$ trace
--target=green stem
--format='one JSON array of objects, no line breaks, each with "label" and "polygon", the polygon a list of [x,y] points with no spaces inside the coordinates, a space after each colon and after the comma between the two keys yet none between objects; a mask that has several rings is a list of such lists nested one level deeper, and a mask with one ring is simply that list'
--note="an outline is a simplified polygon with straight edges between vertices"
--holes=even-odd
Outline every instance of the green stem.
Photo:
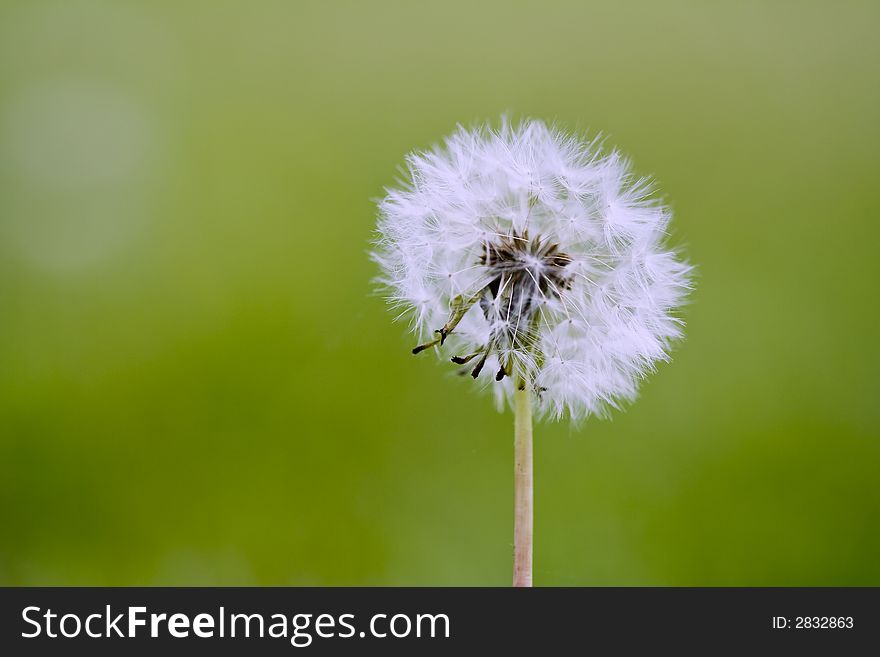
[{"label": "green stem", "polygon": [[533,462],[531,393],[527,384],[520,382],[515,393],[515,515],[514,538],[514,564],[513,587],[532,587],[533,513]]}]

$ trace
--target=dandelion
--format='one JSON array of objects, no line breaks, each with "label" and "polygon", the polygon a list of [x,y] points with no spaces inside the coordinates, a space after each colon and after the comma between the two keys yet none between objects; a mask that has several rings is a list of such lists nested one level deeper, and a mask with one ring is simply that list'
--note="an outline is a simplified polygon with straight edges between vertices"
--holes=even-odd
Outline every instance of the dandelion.
[{"label": "dandelion", "polygon": [[665,244],[671,211],[656,199],[651,179],[633,175],[629,161],[615,150],[605,151],[597,140],[586,141],[532,119],[515,126],[503,119],[500,129],[459,127],[441,146],[408,155],[405,179],[381,201],[374,257],[381,269],[380,282],[399,314],[410,318],[419,343],[413,354],[433,350],[443,354],[481,386],[492,388],[499,407],[512,406],[515,412],[515,509],[514,586],[530,586],[532,581],[532,416],[580,421],[591,415],[603,416],[636,397],[639,381],[667,358],[671,341],[681,336],[682,322],[675,314],[690,286],[690,266]]}]

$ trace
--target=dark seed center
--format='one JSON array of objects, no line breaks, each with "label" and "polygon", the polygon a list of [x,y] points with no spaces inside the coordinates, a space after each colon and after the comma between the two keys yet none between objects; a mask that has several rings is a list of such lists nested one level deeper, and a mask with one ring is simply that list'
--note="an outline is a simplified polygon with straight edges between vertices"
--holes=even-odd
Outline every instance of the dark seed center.
[{"label": "dark seed center", "polygon": [[[488,342],[471,355],[451,357],[452,362],[462,365],[477,359],[471,373],[474,378],[478,377],[491,353],[497,354],[501,364],[495,376],[496,382],[513,374],[515,369],[514,357],[527,353],[538,358],[537,333],[539,321],[543,314],[538,312],[543,301],[559,297],[570,285],[571,280],[566,269],[572,259],[559,249],[559,245],[539,236],[531,239],[525,230],[522,234],[513,233],[495,242],[487,242],[479,263],[488,269],[490,277],[487,286],[467,297],[460,295],[453,299],[450,317],[444,326],[436,331],[434,339],[413,349],[414,354],[441,345],[471,307],[477,302],[492,327]],[[526,385],[520,377],[518,385]]]},{"label": "dark seed center", "polygon": [[494,320],[501,318],[506,320],[514,331],[517,323],[528,325],[537,303],[544,299],[557,298],[569,285],[570,281],[565,269],[572,259],[559,249],[559,245],[540,237],[530,239],[526,230],[523,234],[514,233],[494,243],[487,243],[481,262],[494,276],[483,292],[479,303],[487,319]]}]

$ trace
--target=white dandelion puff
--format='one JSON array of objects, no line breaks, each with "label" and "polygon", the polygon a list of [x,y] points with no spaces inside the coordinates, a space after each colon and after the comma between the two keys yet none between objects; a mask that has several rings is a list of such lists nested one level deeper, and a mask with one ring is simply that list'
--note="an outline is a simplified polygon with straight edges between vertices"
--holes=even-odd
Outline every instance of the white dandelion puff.
[{"label": "white dandelion puff", "polygon": [[374,258],[383,270],[379,279],[400,316],[409,315],[420,344],[412,351],[441,350],[482,385],[491,386],[500,405],[511,404],[515,411],[515,464],[514,586],[532,586],[533,486],[532,407],[541,415],[578,420],[605,413],[636,397],[639,381],[667,356],[671,341],[681,336],[682,324],[676,313],[690,287],[690,266],[665,244],[671,212],[655,196],[651,180],[633,175],[629,161],[616,151],[604,152],[597,141],[584,141],[533,119],[514,126],[503,120],[499,130],[461,128],[432,150],[408,155],[405,179],[381,201]]},{"label": "white dandelion puff", "polygon": [[492,386],[500,403],[511,402],[518,386],[532,390],[538,415],[579,420],[592,414],[601,415],[636,396],[640,380],[668,356],[670,343],[681,336],[682,322],[676,313],[690,287],[690,266],[665,244],[671,211],[655,197],[652,180],[632,174],[630,162],[617,151],[603,152],[597,141],[584,141],[534,119],[515,126],[504,120],[500,128],[457,129],[441,146],[408,155],[405,179],[382,200],[374,258],[382,269],[380,280],[393,306],[410,319],[421,344],[413,352],[439,348],[486,386]]}]

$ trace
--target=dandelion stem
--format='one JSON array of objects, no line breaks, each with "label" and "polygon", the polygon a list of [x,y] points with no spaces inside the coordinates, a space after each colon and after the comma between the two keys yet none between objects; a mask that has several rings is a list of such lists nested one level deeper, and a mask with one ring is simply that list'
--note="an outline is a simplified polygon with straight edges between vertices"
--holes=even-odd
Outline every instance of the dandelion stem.
[{"label": "dandelion stem", "polygon": [[531,393],[527,384],[520,382],[515,393],[515,515],[514,538],[514,564],[513,587],[532,587],[533,515],[533,461]]}]

